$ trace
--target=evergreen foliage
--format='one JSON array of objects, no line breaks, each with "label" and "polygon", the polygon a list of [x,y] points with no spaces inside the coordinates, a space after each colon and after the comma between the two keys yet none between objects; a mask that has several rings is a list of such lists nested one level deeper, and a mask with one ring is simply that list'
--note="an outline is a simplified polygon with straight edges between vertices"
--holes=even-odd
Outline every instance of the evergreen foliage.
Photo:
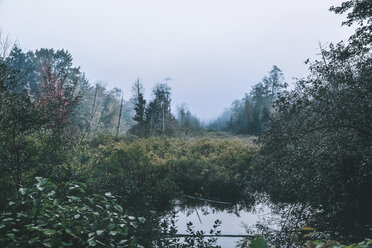
[{"label": "evergreen foliage", "polygon": [[[337,12],[341,13],[351,8],[352,12],[348,16],[348,23],[358,21],[361,26],[356,35],[352,36],[348,45],[341,42],[335,45],[331,44],[328,49],[322,51],[322,60],[310,64],[311,73],[309,77],[299,81],[295,89],[279,97],[274,106],[275,112],[270,122],[268,130],[262,138],[262,161],[256,182],[262,182],[261,190],[270,194],[272,200],[288,204],[301,204],[303,210],[298,212],[292,217],[299,219],[334,234],[338,233],[343,239],[349,239],[341,234],[349,233],[357,240],[371,232],[372,214],[370,207],[372,203],[370,195],[372,187],[372,131],[372,57],[370,51],[366,48],[370,45],[358,32],[370,28],[370,1],[348,1],[338,8],[332,8]],[[311,213],[310,217],[303,219],[306,211]]]},{"label": "evergreen foliage", "polygon": [[228,131],[239,134],[261,135],[267,128],[266,124],[273,111],[272,108],[272,104],[288,85],[284,81],[283,72],[276,66],[273,67],[268,76],[265,76],[261,82],[253,86],[251,92],[247,94],[240,100],[233,101],[230,111],[231,113],[224,111],[224,117],[220,117],[216,120],[208,125],[208,129],[214,129]]}]

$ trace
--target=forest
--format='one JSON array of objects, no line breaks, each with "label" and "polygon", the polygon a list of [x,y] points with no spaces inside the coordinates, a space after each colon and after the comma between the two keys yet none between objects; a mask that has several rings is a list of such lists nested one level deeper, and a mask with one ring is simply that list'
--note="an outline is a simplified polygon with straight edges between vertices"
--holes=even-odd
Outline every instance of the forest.
[{"label": "forest", "polygon": [[348,13],[342,25],[356,27],[349,40],[323,46],[318,60],[306,62],[309,68],[308,77],[297,80],[295,87],[289,87],[279,66],[275,65],[240,99],[234,100],[221,116],[208,123],[203,122],[184,105],[172,110],[172,91],[167,78],[153,85],[150,99],[146,99],[145,87],[139,78],[133,80],[130,97],[118,88],[109,89],[102,83],[91,84],[80,67],[74,67],[72,54],[66,50],[42,48],[26,52],[3,35],[0,39],[0,247],[218,247],[219,228],[225,224],[217,219],[208,233],[197,229],[191,222],[187,225],[187,235],[181,236],[177,232],[175,205],[187,199],[205,199],[249,210],[255,203],[265,203],[281,216],[280,231],[273,231],[271,222],[256,228],[253,236],[242,237],[237,247],[372,247],[372,2],[368,0],[350,0],[329,9],[336,14]]}]

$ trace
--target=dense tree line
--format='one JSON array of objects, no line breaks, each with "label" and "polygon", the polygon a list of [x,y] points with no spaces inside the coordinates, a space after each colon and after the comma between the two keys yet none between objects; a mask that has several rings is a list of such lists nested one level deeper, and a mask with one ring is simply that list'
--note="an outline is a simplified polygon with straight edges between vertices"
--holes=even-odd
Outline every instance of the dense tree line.
[{"label": "dense tree line", "polygon": [[170,88],[165,81],[156,85],[153,90],[153,98],[147,105],[144,96],[144,88],[138,79],[133,88],[133,97],[131,101],[124,101],[122,90],[115,88],[108,91],[103,84],[90,85],[84,74],[79,67],[74,67],[71,54],[66,50],[40,49],[35,51],[23,52],[17,45],[7,51],[3,51],[4,57],[0,57],[0,155],[2,199],[14,194],[23,183],[32,181],[32,174],[56,179],[65,177],[61,173],[69,173],[65,168],[66,162],[71,155],[73,147],[82,142],[101,134],[123,135],[130,128],[130,132],[141,137],[156,135],[172,135],[180,131],[180,127],[191,128],[191,122],[186,120],[192,116],[188,110],[179,125],[171,110],[171,96]]},{"label": "dense tree line", "polygon": [[[119,89],[107,90],[102,84],[90,85],[79,68],[72,65],[72,56],[65,50],[42,49],[25,53],[16,46],[0,58],[0,220],[0,244],[6,247],[58,247],[82,247],[109,244],[116,247],[137,247],[137,239],[143,244],[151,245],[155,242],[166,243],[173,242],[178,246],[182,241],[170,241],[160,236],[168,224],[159,226],[161,215],[150,210],[161,210],[162,203],[169,206],[171,198],[182,193],[181,185],[176,185],[175,178],[178,172],[169,165],[165,168],[148,164],[150,160],[139,153],[137,143],[126,143],[122,134],[136,121],[137,125],[144,125],[146,135],[171,135],[178,125],[170,110],[170,87],[165,83],[157,84],[153,91],[154,98],[146,105],[139,82],[137,82],[137,98],[130,102],[124,102],[122,93]],[[125,156],[130,145],[133,144],[133,160],[127,162]],[[128,205],[126,209],[116,203],[116,198],[106,191],[111,191],[120,196],[120,205]],[[137,218],[127,215],[134,212],[150,218],[144,225],[145,218]],[[111,145],[124,146],[112,158],[109,154],[117,150]],[[141,196],[141,206],[135,205],[134,199],[139,197],[138,192]],[[108,140],[109,145],[99,140]],[[17,215],[23,218],[12,218]],[[83,181],[78,184],[75,180]],[[150,149],[157,151],[156,147]]]},{"label": "dense tree line", "polygon": [[52,176],[58,178],[61,172],[58,167],[63,164],[71,146],[78,141],[83,140],[94,134],[119,132],[123,134],[132,122],[129,103],[120,102],[121,91],[117,88],[107,92],[104,86],[98,84],[94,86],[89,85],[88,81],[78,67],[72,66],[72,56],[65,50],[42,49],[34,51],[24,52],[15,45],[9,52],[2,53],[6,57],[0,57],[0,140],[1,148],[0,152],[2,200],[17,191],[21,184],[29,180],[28,176],[35,174],[43,176]]},{"label": "dense tree line", "polygon": [[145,137],[157,135],[168,135],[172,136],[180,134],[188,130],[197,130],[201,129],[201,125],[199,119],[190,112],[184,104],[178,110],[178,119],[174,116],[171,110],[171,89],[166,81],[170,79],[163,80],[164,82],[156,84],[152,91],[153,99],[148,104],[144,96],[145,92],[143,85],[138,78],[132,87],[132,100],[134,112],[133,120],[137,123],[130,128],[129,132],[140,137]]},{"label": "dense tree line", "polygon": [[[123,94],[119,89],[108,90],[101,84],[91,86],[79,68],[73,66],[71,54],[64,50],[42,49],[25,53],[17,47],[0,53],[0,179],[0,243],[5,246],[53,247],[70,246],[82,247],[108,244],[119,247],[137,246],[137,238],[149,247],[164,233],[159,224],[161,217],[152,211],[170,205],[173,198],[185,193],[231,201],[248,200],[256,192],[266,194],[282,210],[289,213],[285,220],[291,232],[306,225],[328,232],[339,239],[359,240],[370,235],[372,219],[371,205],[372,175],[372,23],[371,0],[351,0],[330,9],[336,13],[348,13],[345,25],[357,25],[356,32],[348,41],[330,45],[327,49],[321,50],[321,60],[310,63],[310,76],[299,81],[293,90],[287,91],[281,70],[276,66],[243,99],[235,101],[230,109],[212,126],[237,133],[261,135],[257,154],[245,144],[236,140],[202,139],[189,141],[162,137],[146,139],[122,135],[128,128],[130,133],[140,137],[172,135],[183,130],[192,130],[201,127],[198,119],[184,106],[179,107],[177,119],[171,112],[171,90],[166,81],[154,86],[152,100],[145,101],[144,88],[138,79],[134,84],[131,102],[124,101]],[[147,218],[136,218],[127,214],[143,215]],[[106,193],[109,189],[120,198]],[[83,183],[69,182],[80,179]],[[174,242],[174,247],[183,247]],[[9,197],[13,198],[4,206]]]},{"label": "dense tree line", "polygon": [[276,66],[273,67],[268,76],[265,76],[262,81],[252,87],[251,93],[245,95],[242,99],[233,101],[230,110],[224,112],[223,115],[208,125],[208,129],[214,129],[226,131],[230,131],[234,133],[256,135],[260,134],[266,130],[266,124],[273,111],[272,106],[273,103],[283,91],[287,87],[287,83],[285,83],[282,71]]},{"label": "dense tree line", "polygon": [[184,105],[179,106],[177,110],[177,115],[178,113],[177,120],[181,128],[186,129],[192,129],[190,130],[201,129],[202,127],[202,125],[199,119],[196,115],[192,114],[191,112],[186,105],[187,104],[182,104]]},{"label": "dense tree line", "polygon": [[[40,107],[42,104],[46,108],[50,108],[48,113],[47,118],[61,118],[54,123],[68,124],[70,131],[79,136],[84,136],[88,135],[92,132],[96,132],[100,133],[105,132],[114,133],[117,128],[118,119],[120,115],[121,95],[121,90],[116,88],[108,91],[101,83],[91,86],[85,76],[78,67],[73,67],[71,54],[65,50],[41,49],[24,53],[21,49],[16,46],[10,51],[9,56],[2,58],[2,63],[13,69],[18,76],[19,85],[16,87],[27,89],[28,96],[36,104]],[[122,127],[121,125],[122,133],[132,125],[131,114],[131,106],[128,101],[123,104]]]},{"label": "dense tree line", "polygon": [[357,31],[348,41],[330,45],[327,49],[322,50],[321,59],[310,64],[310,75],[306,78],[298,81],[295,89],[279,97],[274,106],[274,112],[268,126],[268,130],[262,137],[261,163],[254,184],[261,182],[260,190],[269,194],[274,201],[284,203],[286,207],[291,206],[297,224],[306,223],[340,236],[339,239],[351,237],[346,234],[359,238],[370,234],[372,219],[371,205],[372,173],[372,63],[371,47],[372,9],[371,1],[346,1],[339,7],[332,7],[331,10],[337,13],[348,12],[346,25],[357,24]]}]

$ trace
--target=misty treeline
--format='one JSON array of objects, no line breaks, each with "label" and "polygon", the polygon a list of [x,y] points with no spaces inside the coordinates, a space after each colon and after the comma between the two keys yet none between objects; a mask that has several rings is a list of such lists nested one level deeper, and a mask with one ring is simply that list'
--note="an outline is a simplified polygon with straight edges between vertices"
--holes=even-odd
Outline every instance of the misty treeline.
[{"label": "misty treeline", "polygon": [[[252,133],[261,134],[258,139],[260,148],[257,154],[258,165],[247,179],[249,192],[258,192],[268,195],[271,201],[277,204],[276,208],[284,213],[285,217],[282,230],[290,233],[304,226],[310,226],[329,234],[335,239],[346,242],[359,241],[366,237],[370,237],[372,228],[372,152],[372,2],[368,0],[346,1],[338,7],[331,7],[330,11],[340,14],[346,13],[347,20],[342,24],[355,28],[355,32],[348,40],[325,46],[320,45],[320,59],[306,62],[309,66],[310,75],[297,81],[293,90],[285,90],[285,83],[281,80],[267,80],[275,76],[275,67],[263,81],[254,87],[251,92],[242,99],[234,102],[230,111],[225,113],[225,126],[218,123],[222,128],[238,133]],[[271,92],[269,82],[281,82],[276,95]],[[264,101],[257,101],[257,91]],[[247,117],[255,117],[254,121]]]},{"label": "misty treeline", "polygon": [[156,135],[173,135],[190,130],[196,130],[202,128],[198,118],[192,115],[185,104],[179,106],[177,110],[178,114],[177,118],[171,113],[171,88],[166,82],[171,79],[167,78],[163,82],[156,84],[152,91],[153,98],[148,104],[144,96],[145,90],[143,85],[138,78],[132,87],[132,100],[134,112],[133,120],[137,123],[129,129],[129,133],[141,137],[146,137]]},{"label": "misty treeline", "polygon": [[[177,126],[188,128],[192,115],[185,107],[179,108],[184,124],[179,125],[170,111],[170,88],[165,82],[155,85],[153,99],[146,103],[138,105],[135,100],[123,101],[123,94],[119,89],[107,90],[102,84],[90,85],[80,69],[73,66],[71,54],[64,50],[42,49],[26,52],[15,46],[9,50],[4,49],[0,61],[0,247],[86,247],[90,246],[111,247],[142,247],[139,243],[149,247],[156,244],[160,247],[167,247],[163,243],[176,245],[180,247],[190,247],[188,243],[208,242],[201,239],[195,242],[191,239],[183,241],[176,239],[169,240],[163,234],[176,229],[169,226],[161,213],[168,209],[172,200],[186,192],[194,193],[209,187],[211,183],[242,189],[240,185],[231,180],[235,174],[222,169],[226,163],[217,165],[211,161],[222,156],[229,159],[225,154],[213,153],[215,149],[221,151],[231,146],[231,142],[204,141],[193,145],[163,138],[150,140],[140,139],[136,143],[137,137],[123,134],[135,123],[142,128],[141,123],[149,130],[143,129],[144,135],[167,134]],[[203,177],[194,177],[194,171],[189,171],[188,165],[202,158],[197,168],[205,171]],[[241,144],[235,144],[240,148],[239,152],[251,156],[250,151]],[[165,150],[174,155],[172,160],[163,159]],[[185,158],[176,167],[176,159],[183,153]],[[236,166],[246,163],[243,158]],[[217,178],[214,174],[216,170],[221,172]],[[2,48],[7,48],[6,43],[2,43]],[[205,151],[213,147],[213,152]],[[201,155],[194,151],[204,151]]]},{"label": "misty treeline", "polygon": [[[154,86],[153,97],[148,103],[144,98],[144,87],[138,79],[133,85],[130,100],[124,102],[124,94],[118,87],[108,91],[103,84],[90,85],[80,67],[73,67],[71,54],[65,50],[41,49],[34,51],[23,52],[17,45],[11,47],[10,42],[6,39],[2,43],[2,55],[0,59],[0,128],[0,134],[2,148],[0,154],[1,166],[4,171],[3,176],[10,177],[14,176],[14,180],[4,180],[13,185],[13,190],[2,190],[6,195],[18,188],[22,181],[22,175],[30,169],[34,169],[33,152],[40,152],[40,163],[46,165],[39,167],[45,172],[37,171],[41,175],[53,175],[53,164],[63,161],[58,154],[70,145],[87,140],[101,134],[111,134],[117,137],[126,133],[142,137],[158,135],[172,135],[189,130],[200,129],[200,124],[197,118],[192,115],[185,105],[179,107],[178,122],[171,111],[171,90],[165,81]],[[32,145],[40,145],[35,147],[35,151],[27,151]]]},{"label": "misty treeline", "polygon": [[[118,89],[107,90],[103,84],[90,85],[83,72],[72,64],[72,57],[66,50],[41,49],[34,51],[24,52],[17,46],[11,47],[9,41],[1,42],[0,74],[0,247],[83,247],[101,245],[115,247],[141,247],[138,242],[148,246],[157,242],[171,242],[159,234],[167,232],[168,224],[160,225],[160,221],[165,221],[161,214],[174,198],[178,197],[188,190],[188,185],[195,184],[195,190],[206,188],[204,179],[196,181],[192,170],[188,179],[181,182],[177,180],[185,172],[174,166],[175,160],[162,162],[160,167],[150,155],[159,152],[160,145],[152,145],[148,140],[142,140],[137,143],[131,143],[138,138],[133,135],[124,136],[125,131],[140,136],[173,135],[175,131],[183,131],[196,127],[191,114],[186,107],[180,107],[180,125],[172,114],[170,107],[170,87],[164,82],[156,85],[153,90],[153,97],[147,105],[144,99],[138,104],[133,90],[134,99],[125,102],[123,93]],[[223,178],[214,177],[213,171],[222,169],[222,165],[213,167],[211,162],[198,163],[205,171],[209,170],[208,183],[225,184],[242,189],[242,187],[231,181],[232,176],[229,172],[219,173]],[[200,150],[191,146],[187,149],[185,161],[180,164],[188,165],[199,158],[190,150]],[[216,147],[219,151],[224,148],[212,142],[205,147]],[[160,139],[160,143],[165,141],[164,148],[168,150],[171,141]],[[151,144],[141,155],[139,147]],[[142,87],[138,80],[133,87]],[[174,239],[173,243],[182,244],[180,240]],[[174,151],[177,157],[178,152],[175,146]],[[134,148],[129,152],[131,144]],[[163,159],[163,153],[158,156]],[[107,192],[113,192],[114,196]]]},{"label": "misty treeline", "polygon": [[163,234],[175,234],[174,220],[164,219],[163,211],[171,209],[173,200],[186,194],[240,203],[245,206],[262,195],[268,196],[275,209],[284,214],[282,232],[288,231],[285,236],[261,226],[270,242],[283,238],[288,242],[278,244],[290,246],[294,240],[293,231],[305,227],[319,231],[316,237],[331,238],[347,242],[358,242],[370,236],[372,225],[372,54],[372,3],[368,0],[351,0],[330,9],[336,13],[347,13],[346,25],[354,25],[356,31],[348,41],[321,47],[320,59],[309,63],[310,73],[308,77],[298,80],[293,90],[287,90],[281,70],[276,66],[242,99],[234,102],[231,108],[210,127],[233,132],[258,135],[258,146],[253,146],[236,139],[191,139],[166,137],[182,132],[187,133],[200,127],[198,119],[183,105],[178,109],[177,118],[171,113],[171,91],[166,79],[152,88],[152,98],[146,101],[144,88],[139,79],[133,84],[130,101],[124,101],[123,93],[118,89],[108,90],[101,84],[91,86],[79,68],[73,67],[71,54],[63,50],[42,49],[25,53],[17,47],[7,50],[9,42],[1,42],[0,74],[0,245],[4,247],[142,247],[209,247],[216,247],[214,240],[206,241],[201,235],[195,240],[166,239]]},{"label": "misty treeline", "polygon": [[[12,84],[4,84],[5,88],[16,97],[19,92],[18,98],[9,100],[25,101],[36,110],[40,110],[44,114],[38,113],[43,116],[44,121],[50,121],[49,126],[60,123],[68,124],[65,131],[69,128],[70,135],[77,135],[82,138],[86,138],[92,133],[97,133],[116,132],[119,121],[119,116],[121,116],[120,132],[123,133],[133,123],[130,112],[130,102],[121,102],[122,93],[120,89],[116,88],[108,91],[103,84],[90,85],[83,72],[77,67],[73,67],[71,54],[65,50],[41,49],[35,51],[23,52],[19,47],[15,46],[9,51],[8,56],[1,58],[4,76],[12,77]],[[119,114],[121,106],[123,104],[122,115]],[[4,94],[4,101],[8,95],[10,94]]]},{"label": "misty treeline", "polygon": [[87,139],[94,133],[124,133],[126,124],[131,122],[129,105],[120,101],[121,93],[119,89],[107,90],[100,83],[92,87],[79,68],[73,67],[71,54],[64,50],[42,49],[25,53],[16,45],[7,52],[3,45],[3,55],[0,59],[0,142],[1,146],[0,157],[2,184],[1,194],[3,199],[16,193],[21,184],[27,180],[27,176],[34,173],[40,176],[52,176],[58,178],[57,165],[63,162],[74,143]]},{"label": "misty treeline", "polygon": [[[126,97],[120,88],[107,89],[103,83],[90,84],[79,67],[72,67],[73,58],[67,50],[41,49],[34,51],[23,52],[16,44],[12,47],[9,40],[4,38],[1,61],[8,70],[3,71],[4,75],[11,74],[15,77],[16,84],[8,87],[16,87],[19,92],[25,91],[24,97],[29,98],[30,102],[40,107],[42,102],[50,104],[56,97],[61,98],[54,105],[57,115],[61,118],[65,118],[64,122],[68,122],[71,134],[80,136],[83,140],[93,134],[108,133],[123,134],[136,123],[138,128],[133,128],[131,132],[141,135],[168,134],[173,133],[177,125],[176,119],[171,112],[171,89],[166,83],[168,79],[161,83],[156,84],[152,91],[153,99],[146,104],[144,97],[144,87],[138,78],[133,85],[132,90]],[[185,104],[178,108],[178,120],[180,125],[186,127],[200,128],[200,122],[187,108]],[[123,97],[130,98],[127,102]],[[55,109],[50,109],[50,114]]]},{"label": "misty treeline", "polygon": [[262,81],[253,86],[249,94],[246,93],[242,99],[233,101],[231,108],[227,110],[219,117],[208,125],[206,128],[223,131],[230,131],[234,133],[241,134],[259,135],[266,130],[266,125],[273,111],[272,104],[286,88],[288,86],[284,79],[282,71],[276,66],[273,67],[268,76],[265,76]]}]

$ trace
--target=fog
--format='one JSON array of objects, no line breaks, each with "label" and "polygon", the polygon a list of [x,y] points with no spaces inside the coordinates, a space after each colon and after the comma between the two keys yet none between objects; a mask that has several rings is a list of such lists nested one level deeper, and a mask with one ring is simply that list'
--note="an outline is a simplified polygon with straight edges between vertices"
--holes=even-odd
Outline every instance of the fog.
[{"label": "fog", "polygon": [[272,65],[276,65],[283,70],[286,80],[293,83],[293,77],[302,77],[307,75],[307,66],[303,63],[307,58],[315,59],[319,53],[318,42],[325,44],[346,39],[352,31],[345,27],[341,27],[341,23],[344,18],[327,11],[331,5],[339,5],[341,1],[314,0],[310,1],[288,0],[270,0],[258,1],[236,0],[225,1],[219,0],[146,0],[127,1],[111,0],[102,1],[94,0],[0,0],[0,24],[3,33],[8,34],[25,50],[42,48],[67,49],[73,56],[75,65],[80,66],[92,84],[98,81],[105,82],[108,87],[117,87],[123,90],[127,100],[130,96],[130,87],[138,76],[147,89],[147,97],[151,97],[151,89],[154,84],[168,77],[173,80],[167,82],[172,88],[172,97],[174,109],[177,104],[187,103],[189,109],[203,120],[209,120],[216,117],[236,98],[240,98],[271,69]]}]

